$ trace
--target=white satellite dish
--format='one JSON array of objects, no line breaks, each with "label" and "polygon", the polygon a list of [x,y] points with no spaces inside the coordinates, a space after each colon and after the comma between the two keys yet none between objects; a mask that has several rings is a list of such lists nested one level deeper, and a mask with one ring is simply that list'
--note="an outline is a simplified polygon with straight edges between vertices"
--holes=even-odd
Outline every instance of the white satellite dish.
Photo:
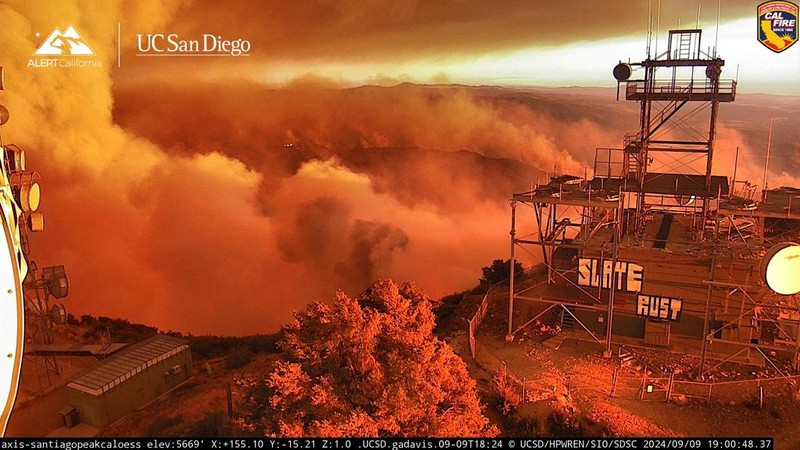
[{"label": "white satellite dish", "polygon": [[697,196],[693,195],[676,195],[675,198],[676,202],[681,206],[688,206],[692,205],[695,201]]},{"label": "white satellite dish", "polygon": [[792,242],[785,242],[773,246],[766,253],[762,259],[760,267],[762,276],[770,289],[779,294],[784,295],[792,295],[800,293],[800,245]]},{"label": "white satellite dish", "polygon": [[38,210],[41,200],[41,190],[37,181],[39,178],[39,174],[35,172],[13,172],[9,178],[10,183],[13,187],[18,204],[25,212],[34,212]]}]

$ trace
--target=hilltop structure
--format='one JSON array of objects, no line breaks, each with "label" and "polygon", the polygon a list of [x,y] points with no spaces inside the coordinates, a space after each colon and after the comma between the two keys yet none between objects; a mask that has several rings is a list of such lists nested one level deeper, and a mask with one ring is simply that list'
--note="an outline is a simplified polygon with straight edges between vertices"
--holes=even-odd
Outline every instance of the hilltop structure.
[{"label": "hilltop structure", "polygon": [[[666,51],[637,63],[619,63],[613,72],[626,99],[640,103],[640,130],[624,137],[621,148],[597,148],[592,178],[564,175],[555,177],[527,192],[514,194],[511,200],[511,263],[513,268],[517,248],[540,254],[547,271],[547,282],[533,287],[510,280],[508,338],[547,313],[555,316],[564,330],[604,344],[609,357],[614,343],[629,343],[700,355],[699,375],[709,370],[708,358],[767,364],[781,372],[776,359],[784,358],[800,365],[800,316],[796,299],[798,265],[791,266],[788,258],[799,253],[795,244],[800,236],[800,190],[786,187],[770,190],[764,186],[759,197],[754,184],[736,179],[735,163],[732,177],[712,174],[718,112],[721,104],[735,101],[737,82],[720,78],[725,63],[714,50],[702,51],[700,29],[669,30]],[[533,214],[536,226],[533,230],[517,229],[518,208]]]}]

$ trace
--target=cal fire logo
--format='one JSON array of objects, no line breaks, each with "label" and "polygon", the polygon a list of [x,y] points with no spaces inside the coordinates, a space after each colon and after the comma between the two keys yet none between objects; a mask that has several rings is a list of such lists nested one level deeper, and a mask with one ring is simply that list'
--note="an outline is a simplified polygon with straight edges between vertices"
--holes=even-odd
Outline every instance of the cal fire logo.
[{"label": "cal fire logo", "polygon": [[63,32],[57,27],[51,32],[40,46],[35,52],[36,55],[62,56],[71,55],[94,55],[94,53],[72,25],[71,25]]},{"label": "cal fire logo", "polygon": [[759,5],[757,10],[758,16],[758,21],[757,38],[762,44],[774,52],[779,53],[789,48],[797,41],[798,31],[798,5],[787,1],[769,1]]}]

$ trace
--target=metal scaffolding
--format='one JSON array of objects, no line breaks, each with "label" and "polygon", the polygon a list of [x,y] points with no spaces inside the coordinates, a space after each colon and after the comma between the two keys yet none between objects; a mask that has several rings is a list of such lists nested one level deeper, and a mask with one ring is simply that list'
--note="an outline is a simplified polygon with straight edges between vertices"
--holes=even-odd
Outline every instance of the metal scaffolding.
[{"label": "metal scaffolding", "polygon": [[[711,175],[719,104],[735,100],[737,81],[720,79],[724,60],[701,49],[701,29],[669,30],[667,51],[637,63],[621,63],[613,70],[627,100],[639,102],[639,131],[625,136],[621,148],[596,148],[592,178],[561,175],[511,198],[511,285],[509,295],[508,339],[547,312],[558,311],[562,324],[587,332],[594,341],[605,345],[605,356],[610,356],[614,337],[628,327],[632,336],[642,335],[646,343],[669,349],[673,327],[699,344],[700,376],[706,371],[708,358],[749,360],[761,358],[775,369],[774,354],[793,352],[795,366],[800,362],[800,321],[796,302],[775,297],[759,278],[758,269],[764,250],[776,242],[800,238],[800,205],[791,206],[798,192],[788,187],[764,192],[761,201],[754,199],[755,186],[726,176]],[[524,286],[513,274],[518,248],[541,260],[548,273],[543,286]],[[544,309],[515,329],[515,305],[519,300],[544,305]],[[533,231],[517,229],[519,206],[531,209],[535,225]],[[638,80],[630,78],[637,71],[643,74]]]}]

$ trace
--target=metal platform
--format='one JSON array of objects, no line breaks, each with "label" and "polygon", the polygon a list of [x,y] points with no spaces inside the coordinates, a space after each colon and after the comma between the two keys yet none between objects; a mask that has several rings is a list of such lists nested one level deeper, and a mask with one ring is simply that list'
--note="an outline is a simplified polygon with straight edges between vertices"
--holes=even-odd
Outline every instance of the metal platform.
[{"label": "metal platform", "polygon": [[[638,101],[648,100],[655,101],[714,101],[715,97],[712,83],[708,82],[704,83],[674,81],[657,81],[652,83],[648,92],[645,80],[637,80],[626,83],[626,99]],[[736,85],[736,80],[719,80],[719,92],[715,95],[718,102],[731,102],[735,101]]]},{"label": "metal platform", "polygon": [[767,191],[764,197],[764,201],[757,202],[738,197],[734,197],[720,204],[720,214],[729,215],[736,215],[748,217],[759,217],[780,219],[780,218],[800,220],[800,189],[787,187]]},{"label": "metal platform", "polygon": [[721,192],[723,196],[728,195],[729,187],[727,177],[723,176],[711,176],[711,190],[705,190],[706,177],[702,175],[667,173],[656,173],[652,172],[646,174],[644,178],[643,189],[635,181],[618,178],[595,178],[591,181],[593,189],[602,189],[608,191],[641,192],[647,194],[693,196],[711,198],[715,197]]}]

